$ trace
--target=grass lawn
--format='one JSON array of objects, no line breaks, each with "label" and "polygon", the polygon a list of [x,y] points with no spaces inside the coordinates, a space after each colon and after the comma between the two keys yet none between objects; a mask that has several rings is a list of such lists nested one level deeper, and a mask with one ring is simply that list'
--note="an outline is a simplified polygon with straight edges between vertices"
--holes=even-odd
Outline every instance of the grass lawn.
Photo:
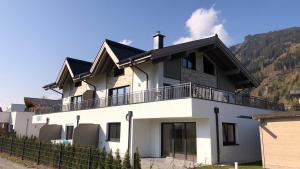
[{"label": "grass lawn", "polygon": [[[257,163],[240,164],[239,167],[239,169],[262,169],[262,166],[260,162],[255,162]],[[198,169],[232,169],[235,167],[233,166],[205,166],[201,167],[198,167]]]}]

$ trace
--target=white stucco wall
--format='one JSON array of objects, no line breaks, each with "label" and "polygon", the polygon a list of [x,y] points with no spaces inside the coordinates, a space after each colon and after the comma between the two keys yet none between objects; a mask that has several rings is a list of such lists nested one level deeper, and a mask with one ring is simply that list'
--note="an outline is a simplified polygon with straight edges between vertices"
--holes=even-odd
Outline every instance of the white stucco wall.
[{"label": "white stucco wall", "polygon": [[[149,157],[160,157],[161,151],[160,143],[161,141],[160,135],[162,122],[196,122],[197,132],[197,162],[207,164],[216,163],[217,159],[216,142],[216,133],[214,107],[218,107],[220,112],[219,117],[220,149],[220,156],[221,162],[231,162],[235,161],[244,162],[260,160],[260,152],[258,126],[258,122],[248,119],[236,118],[240,115],[250,115],[256,113],[266,113],[271,111],[249,107],[204,100],[187,98],[183,99],[163,101],[119,106],[94,109],[78,111],[40,115],[33,116],[33,123],[46,123],[46,118],[50,118],[50,124],[59,124],[63,126],[62,139],[65,139],[65,125],[76,125],[77,114],[80,116],[80,123],[87,123],[100,124],[99,148],[104,146],[108,149],[116,150],[120,149],[121,154],[124,154],[127,148],[128,140],[128,122],[125,118],[128,111],[133,111],[133,126],[131,150],[133,152],[138,146],[142,156]],[[237,129],[237,138],[239,145],[233,146],[223,146],[222,129],[222,122],[236,123]],[[107,131],[106,127],[108,122],[121,122],[121,135],[120,142],[112,142],[106,141]]]},{"label": "white stucco wall", "polygon": [[0,112],[0,122],[3,123],[7,122],[8,123],[10,119],[10,112]]},{"label": "white stucco wall", "polygon": [[11,112],[10,115],[10,124],[12,124],[14,130],[18,136],[29,136],[29,137],[33,136],[38,137],[39,131],[39,130],[42,125],[38,124],[33,124],[32,121],[32,116],[35,114],[32,112]]}]

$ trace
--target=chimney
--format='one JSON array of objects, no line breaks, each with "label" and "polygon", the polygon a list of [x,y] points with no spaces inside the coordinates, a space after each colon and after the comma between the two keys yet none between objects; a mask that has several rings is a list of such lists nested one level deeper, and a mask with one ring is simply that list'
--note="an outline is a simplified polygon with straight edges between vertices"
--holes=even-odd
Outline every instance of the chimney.
[{"label": "chimney", "polygon": [[160,31],[157,31],[153,36],[153,40],[154,44],[153,42],[154,46],[154,49],[160,49],[164,47],[164,43],[163,40],[165,36],[160,33]]}]

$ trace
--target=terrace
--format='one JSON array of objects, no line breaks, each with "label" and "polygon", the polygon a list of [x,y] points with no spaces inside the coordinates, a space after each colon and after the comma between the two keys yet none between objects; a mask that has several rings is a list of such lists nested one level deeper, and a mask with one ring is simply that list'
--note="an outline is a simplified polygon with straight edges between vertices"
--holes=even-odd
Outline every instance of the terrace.
[{"label": "terrace", "polygon": [[114,106],[126,105],[144,103],[177,99],[191,98],[207,100],[225,103],[238,105],[271,110],[284,111],[284,105],[273,102],[263,99],[255,97],[238,95],[238,94],[231,92],[218,89],[200,85],[192,83],[185,83],[176,85],[162,87],[149,90],[140,91],[136,92],[132,92],[124,95],[111,96],[97,99],[89,100],[84,100],[80,102],[71,103],[67,104],[59,104],[51,106],[45,107],[39,107],[32,109],[27,110],[29,111],[36,112],[36,114],[43,114],[61,112],[75,111],[82,110],[100,108]]}]

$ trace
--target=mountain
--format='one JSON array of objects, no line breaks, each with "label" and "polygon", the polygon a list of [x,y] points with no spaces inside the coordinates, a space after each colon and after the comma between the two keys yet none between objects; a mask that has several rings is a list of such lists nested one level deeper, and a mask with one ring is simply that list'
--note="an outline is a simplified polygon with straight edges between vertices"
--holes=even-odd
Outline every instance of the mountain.
[{"label": "mountain", "polygon": [[244,42],[230,47],[232,51],[236,56],[261,83],[258,88],[252,90],[251,95],[269,99],[290,105],[298,103],[296,99],[292,99],[288,96],[290,90],[300,89],[300,26],[266,33],[252,35],[245,36]]}]

